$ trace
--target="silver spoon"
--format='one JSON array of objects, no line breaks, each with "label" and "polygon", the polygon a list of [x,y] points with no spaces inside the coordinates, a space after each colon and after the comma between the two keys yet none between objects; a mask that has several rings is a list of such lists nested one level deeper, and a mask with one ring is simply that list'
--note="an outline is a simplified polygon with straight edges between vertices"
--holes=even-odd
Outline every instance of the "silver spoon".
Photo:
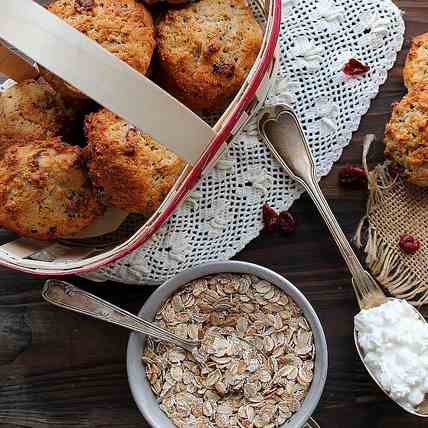
[{"label": "silver spoon", "polygon": [[[195,340],[185,339],[170,332],[154,324],[128,312],[98,297],[64,281],[54,279],[46,281],[42,291],[42,297],[50,303],[60,307],[104,321],[124,327],[128,329],[148,336],[157,341],[163,341],[171,343],[180,347],[190,352],[198,363],[205,364],[209,360],[209,356],[202,350],[204,339],[200,340]],[[251,347],[258,353],[264,354],[256,348],[252,343],[238,336],[235,337]]]},{"label": "silver spoon", "polygon": [[128,312],[98,297],[78,288],[64,281],[53,279],[46,281],[42,291],[42,297],[47,301],[57,306],[90,316],[94,318],[124,327],[128,329],[151,337],[157,341],[165,341],[178,346],[190,352],[194,355],[198,355],[199,347],[199,341],[195,341],[182,338],[154,324]]},{"label": "silver spoon", "polygon": [[[352,283],[360,309],[366,309],[374,307],[386,302],[388,298],[369,272],[364,269],[337,221],[320,189],[316,172],[315,163],[301,125],[295,113],[288,105],[277,105],[264,108],[259,115],[258,124],[259,132],[264,142],[289,176],[295,180],[308,192],[328,227],[352,275]],[[354,335],[357,351],[367,371],[385,394],[409,413],[423,417],[428,417],[428,405],[426,400],[415,410],[409,409],[392,399],[388,392],[382,387],[364,361],[364,353],[358,343],[358,333],[354,324]],[[414,308],[421,318],[426,319]]]}]

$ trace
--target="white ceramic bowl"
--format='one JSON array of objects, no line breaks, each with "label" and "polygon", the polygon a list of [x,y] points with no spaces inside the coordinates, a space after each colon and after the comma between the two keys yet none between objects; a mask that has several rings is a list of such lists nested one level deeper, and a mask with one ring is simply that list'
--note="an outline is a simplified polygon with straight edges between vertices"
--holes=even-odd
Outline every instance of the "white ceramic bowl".
[{"label": "white ceramic bowl", "polygon": [[[328,356],[325,336],[319,320],[313,308],[301,292],[286,279],[273,271],[251,263],[235,261],[227,261],[204,264],[185,271],[172,278],[156,289],[146,302],[140,311],[139,316],[152,322],[156,313],[165,300],[190,281],[207,275],[225,272],[232,273],[242,273],[253,274],[269,282],[285,291],[296,303],[302,310],[311,327],[313,334],[316,354],[315,359],[314,378],[308,393],[301,407],[281,428],[301,428],[310,417],[318,404],[323,390],[327,374],[328,364]],[[142,354],[145,341],[145,337],[136,333],[131,333],[127,350],[127,366],[128,378],[132,394],[139,409],[152,428],[176,428],[170,420],[161,410],[149,384],[142,362]]]}]

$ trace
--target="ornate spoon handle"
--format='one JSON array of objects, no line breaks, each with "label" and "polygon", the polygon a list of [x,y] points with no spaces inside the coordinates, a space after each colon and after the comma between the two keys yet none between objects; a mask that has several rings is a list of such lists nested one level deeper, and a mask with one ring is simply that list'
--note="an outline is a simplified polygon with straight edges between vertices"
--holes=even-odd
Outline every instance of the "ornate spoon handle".
[{"label": "ornate spoon handle", "polygon": [[359,304],[361,308],[370,307],[385,301],[386,297],[376,282],[363,267],[348,241],[320,189],[317,178],[314,160],[300,123],[293,110],[286,106],[279,105],[265,108],[259,116],[259,131],[265,143],[290,177],[296,180],[309,194],[329,229],[352,275],[352,281]]},{"label": "ornate spoon handle", "polygon": [[196,349],[199,344],[195,341],[184,339],[150,322],[136,316],[128,312],[66,282],[57,280],[47,280],[42,291],[42,295],[45,300],[57,306],[83,314],[114,324],[118,325],[149,336],[158,341],[166,341],[181,347],[191,352]]}]

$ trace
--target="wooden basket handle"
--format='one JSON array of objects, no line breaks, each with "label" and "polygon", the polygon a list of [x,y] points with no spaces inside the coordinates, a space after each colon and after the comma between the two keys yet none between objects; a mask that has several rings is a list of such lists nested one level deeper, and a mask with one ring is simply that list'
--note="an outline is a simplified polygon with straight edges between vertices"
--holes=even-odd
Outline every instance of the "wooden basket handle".
[{"label": "wooden basket handle", "polygon": [[34,79],[38,77],[39,73],[37,69],[11,49],[1,42],[0,43],[0,73],[3,74],[17,82],[20,82],[27,79]]}]

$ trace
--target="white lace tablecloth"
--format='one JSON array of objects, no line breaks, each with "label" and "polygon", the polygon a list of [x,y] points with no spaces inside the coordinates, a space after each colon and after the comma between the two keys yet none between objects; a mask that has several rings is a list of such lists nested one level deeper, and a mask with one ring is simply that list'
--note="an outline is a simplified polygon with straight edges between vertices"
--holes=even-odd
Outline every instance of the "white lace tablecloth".
[{"label": "white lace tablecloth", "polygon": [[[399,9],[389,0],[283,0],[283,14],[280,44],[280,64],[279,75],[271,92],[270,103],[285,103],[293,105],[301,120],[316,160],[319,175],[324,177],[328,173],[359,125],[361,116],[367,112],[371,99],[377,95],[380,85],[385,82],[388,70],[392,67],[403,42],[404,24]],[[283,173],[277,163],[259,140],[254,121],[231,145],[225,157],[205,175],[190,197],[152,239],[130,255],[106,267],[84,276],[94,280],[109,280],[137,284],[155,284],[163,281],[180,271],[203,262],[228,259],[244,248],[262,230],[261,207],[265,202],[279,210],[287,209],[303,191]],[[366,75],[356,78],[347,78],[340,69],[352,57],[370,65],[370,70]]]}]

